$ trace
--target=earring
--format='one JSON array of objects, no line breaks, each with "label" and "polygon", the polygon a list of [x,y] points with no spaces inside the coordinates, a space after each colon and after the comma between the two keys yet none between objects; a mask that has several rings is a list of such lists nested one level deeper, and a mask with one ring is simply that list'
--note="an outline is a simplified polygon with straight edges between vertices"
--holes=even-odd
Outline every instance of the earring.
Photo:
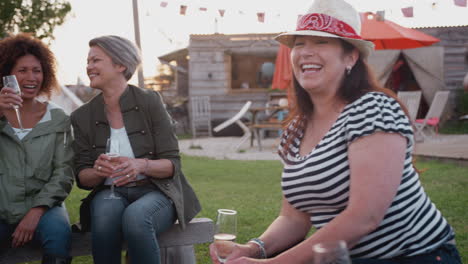
[{"label": "earring", "polygon": [[347,66],[346,67],[346,74],[349,75],[350,75],[352,68],[353,67],[349,65]]}]

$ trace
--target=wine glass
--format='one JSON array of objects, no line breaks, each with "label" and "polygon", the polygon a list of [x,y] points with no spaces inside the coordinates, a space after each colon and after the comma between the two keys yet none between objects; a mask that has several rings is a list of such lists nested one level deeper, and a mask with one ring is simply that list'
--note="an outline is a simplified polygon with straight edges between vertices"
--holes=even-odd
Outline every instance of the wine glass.
[{"label": "wine glass", "polygon": [[313,245],[314,260],[313,263],[316,264],[351,264],[351,260],[349,254],[345,241],[341,240],[337,241],[329,241]]},{"label": "wine glass", "polygon": [[223,209],[218,209],[218,212],[215,230],[214,241],[214,246],[216,254],[220,263],[224,263],[229,255],[231,254],[235,246],[234,242],[236,238],[237,230],[237,213],[235,210]]},{"label": "wine glass", "polygon": [[[107,139],[106,148],[106,154],[110,159],[111,164],[116,165],[116,160],[120,155],[120,147],[119,142],[117,139],[113,138],[109,138]],[[114,190],[115,186],[114,181],[112,181],[110,191],[110,195],[104,199],[120,199],[120,197],[116,196],[114,192]]]},{"label": "wine glass", "polygon": [[[13,89],[16,94],[20,95],[21,93],[21,91],[17,80],[15,75],[8,75],[3,77],[3,83],[4,87],[8,87]],[[21,119],[18,105],[13,105],[18,121],[19,127],[20,127],[20,131],[23,132],[24,130]]]}]

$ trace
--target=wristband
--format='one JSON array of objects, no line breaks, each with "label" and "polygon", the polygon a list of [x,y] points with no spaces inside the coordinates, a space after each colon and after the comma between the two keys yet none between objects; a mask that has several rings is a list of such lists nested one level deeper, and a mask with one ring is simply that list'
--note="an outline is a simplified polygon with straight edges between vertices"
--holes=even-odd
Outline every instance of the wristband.
[{"label": "wristband", "polygon": [[259,256],[263,259],[266,259],[267,257],[266,251],[264,246],[265,244],[261,239],[257,238],[253,238],[247,242],[251,242],[257,245],[260,249],[261,256]]}]

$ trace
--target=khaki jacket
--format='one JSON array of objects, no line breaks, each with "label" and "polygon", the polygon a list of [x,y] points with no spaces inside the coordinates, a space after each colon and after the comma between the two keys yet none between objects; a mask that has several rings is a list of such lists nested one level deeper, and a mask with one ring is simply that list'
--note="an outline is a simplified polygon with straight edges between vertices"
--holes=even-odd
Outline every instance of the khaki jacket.
[{"label": "khaki jacket", "polygon": [[[171,119],[164,107],[161,97],[157,92],[142,89],[129,85],[120,98],[120,105],[125,126],[135,158],[162,159],[169,159],[174,164],[174,175],[170,178],[162,179],[150,178],[154,184],[174,202],[178,219],[183,228],[201,209],[198,199],[182,172],[177,139],[172,126]],[[105,152],[106,141],[110,134],[110,128],[104,110],[104,101],[101,93],[86,104],[74,111],[71,117],[75,140],[72,145],[75,152],[74,168],[76,176],[85,168],[92,168],[99,155]],[[77,184],[80,188],[88,189],[81,185],[77,176]],[[98,186],[94,189],[98,190],[103,186]]]},{"label": "khaki jacket", "polygon": [[50,208],[63,202],[70,192],[73,186],[73,178],[72,163],[73,153],[71,147],[71,130],[69,117],[60,108],[50,107],[51,120],[39,123],[21,140],[16,137],[12,128],[8,124],[5,117],[0,119],[0,218],[10,224],[17,224],[32,207],[45,206]]}]

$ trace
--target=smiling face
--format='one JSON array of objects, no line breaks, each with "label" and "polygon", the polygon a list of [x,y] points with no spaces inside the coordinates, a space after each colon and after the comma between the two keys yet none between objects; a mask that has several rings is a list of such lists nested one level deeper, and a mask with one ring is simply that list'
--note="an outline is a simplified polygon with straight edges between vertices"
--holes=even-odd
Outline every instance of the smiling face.
[{"label": "smiling face", "polygon": [[123,72],[125,69],[125,67],[113,63],[111,57],[106,54],[100,47],[96,46],[92,46],[89,51],[87,61],[87,73],[90,80],[90,87],[100,89],[111,83],[117,79],[125,79]]},{"label": "smiling face", "polygon": [[293,71],[296,78],[300,85],[310,94],[331,93],[336,94],[344,78],[346,67],[354,65],[358,57],[358,52],[355,50],[349,54],[345,54],[341,40],[336,38],[309,36],[297,36],[294,41],[294,45],[291,51],[291,58]]},{"label": "smiling face", "polygon": [[44,77],[42,67],[40,61],[34,56],[29,54],[19,58],[12,69],[11,74],[16,76],[17,79],[22,92],[22,98],[27,100],[35,98],[39,93],[42,88],[43,79]]}]

